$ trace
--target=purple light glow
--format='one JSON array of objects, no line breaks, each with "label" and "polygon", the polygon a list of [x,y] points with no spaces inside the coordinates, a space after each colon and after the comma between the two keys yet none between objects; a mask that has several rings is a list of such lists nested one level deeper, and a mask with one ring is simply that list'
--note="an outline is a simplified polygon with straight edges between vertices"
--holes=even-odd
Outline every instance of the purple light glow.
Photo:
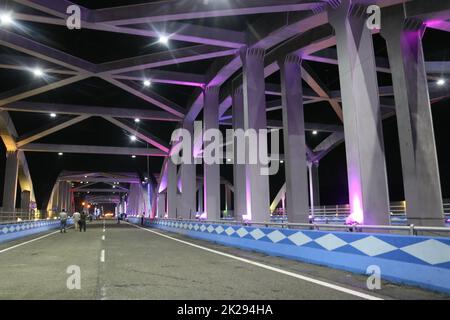
[{"label": "purple light glow", "polygon": [[362,209],[360,200],[358,196],[353,196],[351,205],[352,209],[351,214],[347,217],[346,222],[346,224],[363,224],[364,218],[363,210]]}]

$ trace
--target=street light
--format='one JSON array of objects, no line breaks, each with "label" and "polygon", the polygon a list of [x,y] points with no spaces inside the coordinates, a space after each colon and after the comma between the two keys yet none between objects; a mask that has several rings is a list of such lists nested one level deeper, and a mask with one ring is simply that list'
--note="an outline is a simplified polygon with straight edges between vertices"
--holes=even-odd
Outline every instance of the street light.
[{"label": "street light", "polygon": [[12,13],[10,12],[1,12],[0,15],[0,25],[4,25],[7,26],[12,24],[13,22]]},{"label": "street light", "polygon": [[151,82],[150,80],[144,80],[143,85],[146,87],[150,87],[152,83]]},{"label": "street light", "polygon": [[438,86],[444,86],[446,84],[446,80],[442,78],[440,79],[438,79],[436,83]]},{"label": "street light", "polygon": [[165,35],[161,35],[159,38],[159,43],[163,44],[164,45],[168,45],[169,39],[169,37]]},{"label": "street light", "polygon": [[44,76],[44,72],[41,68],[35,67],[37,68],[33,69],[33,71],[32,71],[35,77],[42,77]]}]

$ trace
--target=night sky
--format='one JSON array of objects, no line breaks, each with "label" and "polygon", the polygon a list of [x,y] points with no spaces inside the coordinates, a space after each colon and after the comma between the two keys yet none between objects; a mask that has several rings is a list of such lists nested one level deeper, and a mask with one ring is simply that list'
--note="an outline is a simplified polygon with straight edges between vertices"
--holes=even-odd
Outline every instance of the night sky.
[{"label": "night sky", "polygon": [[[157,43],[156,39],[87,30],[71,31],[63,27],[21,22],[21,29],[14,31],[47,45],[95,63],[103,62],[168,50]],[[56,178],[62,170],[83,171],[131,171],[142,173],[146,171],[146,158],[133,159],[128,156],[81,155],[65,154],[61,157],[50,153],[26,153],[36,193],[38,208],[45,207]],[[31,97],[26,101],[134,108],[158,108],[98,78],[91,78],[47,93]],[[100,118],[92,118],[36,142],[40,143],[100,145],[105,146],[139,146],[139,142],[131,144],[127,133]],[[348,203],[348,197],[345,152],[345,143],[335,149],[319,163],[321,202],[328,205]],[[447,141],[450,136],[450,112],[449,99],[444,99],[432,106],[435,134],[441,178],[443,198],[450,198],[450,152]],[[390,197],[392,201],[404,200],[396,117],[391,117],[383,122]],[[428,29],[423,40],[426,61],[449,61],[449,33]],[[55,120],[44,114],[9,112],[20,136],[54,122],[73,117],[59,115]],[[151,89],[186,109],[198,91],[194,88],[163,84],[153,84]],[[305,121],[332,124],[340,124],[329,103],[317,103],[305,106]],[[37,81],[28,72],[0,69],[0,93],[27,85],[31,81]],[[268,16],[255,15],[218,19],[202,19],[193,23],[244,30],[248,24]],[[338,66],[308,62],[312,69],[331,90],[339,90]],[[140,121],[139,127],[168,142],[176,124],[171,122]],[[203,74],[214,61],[207,60],[198,62],[181,64],[160,69]],[[271,199],[275,196],[284,181],[283,171],[271,178]],[[380,57],[387,57],[384,40],[380,36],[374,35],[375,53]],[[324,132],[314,136],[307,132],[307,144],[313,148],[328,136]],[[159,174],[163,158],[150,158],[151,173]],[[0,150],[0,181],[4,181],[5,149],[2,143]],[[104,7],[106,2],[96,1],[73,1],[91,8]],[[0,60],[3,55],[25,56],[20,53],[0,46]],[[232,182],[232,166],[224,165],[221,171],[225,178]],[[379,74],[379,86],[392,85],[389,75]],[[170,49],[188,47],[190,43],[171,41]],[[268,119],[281,120],[281,111],[268,112]],[[279,72],[266,79],[266,83],[279,83]],[[37,13],[15,3],[15,11]],[[111,5],[129,4],[130,1],[106,1]],[[3,196],[3,183],[0,183],[0,200]],[[42,67],[49,65],[39,62]],[[134,3],[150,1],[131,1]]]}]

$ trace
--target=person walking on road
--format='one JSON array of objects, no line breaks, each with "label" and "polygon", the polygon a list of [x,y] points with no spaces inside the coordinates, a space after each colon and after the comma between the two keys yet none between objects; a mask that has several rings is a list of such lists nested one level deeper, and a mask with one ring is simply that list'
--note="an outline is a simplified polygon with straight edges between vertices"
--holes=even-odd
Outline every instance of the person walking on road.
[{"label": "person walking on road", "polygon": [[79,229],[79,224],[80,218],[81,216],[79,212],[75,212],[72,217],[73,217],[75,229],[75,231],[78,231]]},{"label": "person walking on road", "polygon": [[68,217],[65,209],[62,209],[62,210],[59,215],[60,221],[60,233],[66,233],[67,220],[67,216]]},{"label": "person walking on road", "polygon": [[82,231],[86,232],[86,224],[87,214],[83,211],[80,215],[79,225],[79,229],[80,233]]}]

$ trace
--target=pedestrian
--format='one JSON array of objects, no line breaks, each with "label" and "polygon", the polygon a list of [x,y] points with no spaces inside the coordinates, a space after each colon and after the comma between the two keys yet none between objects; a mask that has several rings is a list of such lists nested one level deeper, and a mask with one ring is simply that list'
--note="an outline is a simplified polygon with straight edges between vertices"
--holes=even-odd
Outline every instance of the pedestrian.
[{"label": "pedestrian", "polygon": [[79,229],[80,233],[82,231],[86,232],[86,224],[87,214],[83,211],[80,216],[79,224],[80,230]]},{"label": "pedestrian", "polygon": [[145,212],[143,212],[141,216],[141,226],[144,226]]},{"label": "pedestrian", "polygon": [[119,213],[117,213],[117,224],[120,224],[121,216],[121,214]]},{"label": "pedestrian", "polygon": [[75,230],[76,231],[80,230],[79,229],[80,214],[79,212],[75,212],[72,217],[73,217],[74,224]]},{"label": "pedestrian", "polygon": [[60,233],[66,233],[67,218],[67,214],[65,209],[62,209],[62,210],[59,215],[60,221]]}]

